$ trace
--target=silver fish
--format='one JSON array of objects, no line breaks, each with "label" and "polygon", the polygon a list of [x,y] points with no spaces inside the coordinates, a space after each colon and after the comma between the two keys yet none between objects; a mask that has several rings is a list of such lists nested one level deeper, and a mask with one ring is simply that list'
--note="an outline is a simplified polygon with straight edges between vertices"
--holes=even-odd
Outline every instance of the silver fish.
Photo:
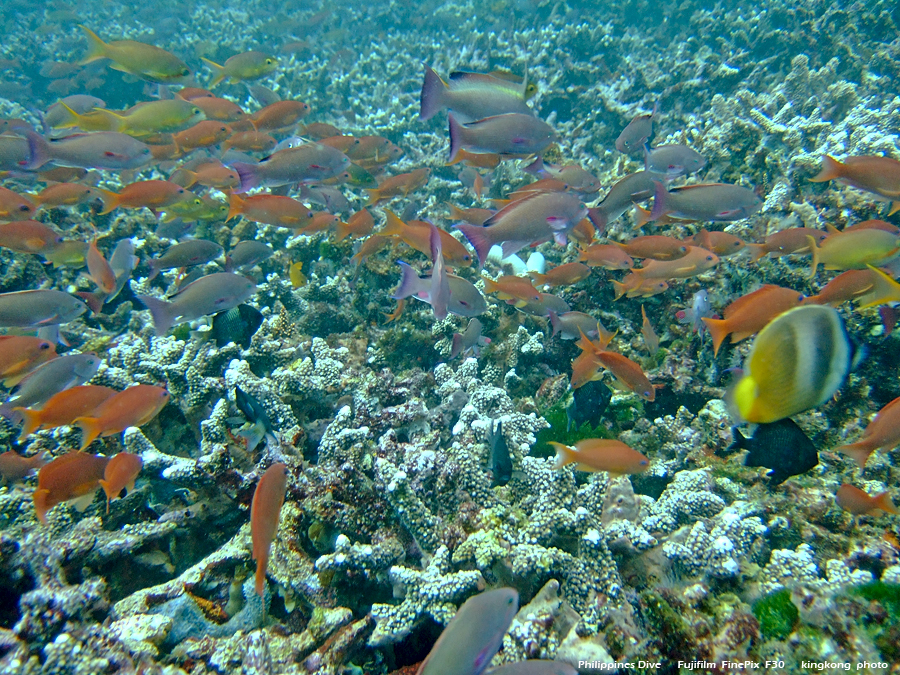
[{"label": "silver fish", "polygon": [[654,182],[665,179],[664,175],[646,171],[640,171],[629,175],[616,182],[599,204],[591,209],[591,218],[597,228],[601,229],[618,218],[634,205],[647,200],[652,197],[655,189]]},{"label": "silver fish", "polygon": [[[467,280],[448,273],[447,278],[450,293],[446,311],[459,316],[473,317],[484,313],[487,309],[487,304],[483,296],[473,284]],[[420,277],[413,268],[403,261],[397,261],[402,270],[401,281],[396,291],[391,297],[396,300],[412,296],[427,303],[431,304],[431,275]]]},{"label": "silver fish", "polygon": [[533,116],[519,113],[509,113],[485,118],[466,124],[461,123],[451,112],[449,119],[450,153],[448,163],[453,163],[461,149],[482,153],[494,153],[504,155],[534,154],[542,152],[557,138],[556,133],[548,124]]},{"label": "silver fish", "polygon": [[276,253],[273,248],[265,243],[253,240],[245,240],[237,243],[226,258],[225,271],[232,272],[236,269],[247,266],[254,265],[267,259]]},{"label": "silver fish", "polygon": [[147,262],[152,271],[148,278],[153,280],[162,270],[190,267],[207,263],[221,256],[223,252],[222,246],[215,242],[201,239],[187,241],[171,246],[159,257]]},{"label": "silver fish", "polygon": [[87,310],[87,305],[76,297],[58,290],[42,289],[21,291],[0,294],[0,327],[14,327],[35,328],[66,323],[75,319]]},{"label": "silver fish", "polygon": [[520,84],[488,74],[465,72],[451,72],[449,82],[445,83],[432,68],[425,66],[425,74],[420,97],[420,120],[428,120],[445,108],[452,110],[461,121],[471,121],[508,113],[531,115],[532,111],[525,102],[525,94],[528,88],[527,79]]},{"label": "silver fish", "polygon": [[501,244],[504,258],[529,245],[553,238],[561,245],[565,245],[568,233],[590,212],[577,193],[548,192],[536,194],[511,203],[485,221],[485,227],[462,224],[455,225],[466,237],[478,255],[480,267],[483,267],[491,246]]},{"label": "silver fish", "polygon": [[79,134],[48,140],[32,131],[26,131],[29,146],[30,158],[25,168],[30,171],[36,170],[48,162],[63,166],[114,170],[135,169],[152,161],[152,154],[149,146],[123,133],[109,131]]},{"label": "silver fish", "polygon": [[476,318],[471,318],[464,332],[462,333],[454,333],[452,338],[450,358],[454,359],[461,354],[465,354],[472,351],[477,357],[480,347],[491,342],[490,338],[482,336],[483,324]]},{"label": "silver fish", "polygon": [[669,144],[656,147],[650,151],[645,148],[645,170],[664,174],[668,180],[701,170],[707,163],[706,158],[688,146],[677,144]]},{"label": "silver fish", "polygon": [[12,395],[0,408],[0,416],[15,420],[20,417],[19,413],[11,409],[15,407],[39,407],[56,394],[71,387],[83,385],[97,373],[102,360],[95,353],[84,353],[82,354],[66,354],[43,364],[27,375],[13,391]]},{"label": "silver fish", "polygon": [[667,191],[661,182],[657,181],[655,187],[653,208],[649,216],[650,220],[655,220],[667,214],[677,218],[700,221],[731,221],[740,220],[751,215],[762,206],[762,201],[754,191],[740,186],[728,184],[703,184],[686,186]]},{"label": "silver fish", "polygon": [[623,130],[615,141],[615,146],[618,151],[624,153],[629,154],[645,146],[646,143],[652,134],[652,127],[653,119],[657,111],[656,104],[652,112],[648,114],[645,113],[636,115]]},{"label": "silver fish", "polygon": [[320,182],[337,175],[346,169],[350,162],[349,158],[341,152],[329,146],[313,143],[306,143],[295,147],[286,148],[274,153],[257,164],[234,162],[231,166],[239,175],[241,183],[235,192],[242,193],[256,187],[274,187],[306,182]]},{"label": "silver fish", "polygon": [[173,325],[197,319],[201,317],[226,311],[244,302],[257,292],[257,287],[253,282],[242,276],[224,271],[204,276],[181,289],[169,302],[152,296],[142,295],[135,296],[151,311],[157,335],[164,335]]}]

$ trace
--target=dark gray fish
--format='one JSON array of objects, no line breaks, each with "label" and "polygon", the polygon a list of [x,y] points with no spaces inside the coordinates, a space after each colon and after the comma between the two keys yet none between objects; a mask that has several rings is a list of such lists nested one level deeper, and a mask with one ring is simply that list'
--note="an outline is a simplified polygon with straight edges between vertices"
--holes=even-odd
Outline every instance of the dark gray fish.
[{"label": "dark gray fish", "polygon": [[615,146],[618,151],[628,154],[632,153],[642,148],[647,142],[652,134],[652,122],[657,110],[655,105],[653,112],[640,114],[634,117],[619,135],[615,142]]},{"label": "dark gray fish", "polygon": [[502,421],[498,420],[495,428],[492,419],[491,424],[492,427],[488,436],[488,443],[491,450],[492,487],[507,485],[512,476],[513,471],[512,466],[512,462],[507,442],[502,432]]},{"label": "dark gray fish", "polygon": [[96,354],[88,352],[83,354],[66,354],[41,365],[26,376],[13,391],[11,396],[0,408],[0,415],[9,419],[16,419],[20,414],[13,411],[13,407],[39,407],[56,394],[74,386],[79,386],[94,377],[102,361]]},{"label": "dark gray fish", "polygon": [[153,279],[163,270],[191,267],[207,263],[221,256],[223,252],[222,246],[213,241],[201,239],[193,239],[171,246],[160,256],[147,262],[152,271],[147,279]]},{"label": "dark gray fish", "polygon": [[749,450],[743,465],[750,467],[764,467],[769,469],[768,476],[772,487],[779,485],[792,476],[800,475],[814,468],[818,463],[817,449],[798,425],[789,418],[770,423],[758,424],[751,438],[744,437],[736,426],[732,431],[734,440],[730,447],[716,454],[727,455],[743,449]]},{"label": "dark gray fish", "polygon": [[84,302],[75,296],[54,289],[37,289],[0,294],[0,327],[40,328],[46,326],[67,323],[82,315],[88,308]]},{"label": "dark gray fish", "polygon": [[566,407],[568,421],[567,426],[567,431],[571,431],[589,423],[592,428],[596,428],[602,421],[603,415],[611,400],[612,391],[603,381],[593,380],[578,388],[573,391],[572,399]]},{"label": "dark gray fish", "polygon": [[261,403],[253,396],[245,392],[239,387],[235,387],[235,404],[251,425],[250,430],[238,434],[248,439],[248,450],[252,451],[264,437],[273,442],[275,441],[274,432],[271,422]]},{"label": "dark gray fish", "polygon": [[590,209],[591,218],[595,225],[599,229],[614,221],[634,205],[647,200],[653,196],[655,188],[654,182],[663,180],[664,175],[647,171],[640,171],[624,177],[613,185],[603,199],[597,206]]},{"label": "dark gray fish", "polygon": [[239,241],[230,252],[226,258],[225,272],[231,272],[245,266],[254,265],[267,259],[274,254],[274,249],[265,243],[253,240]]},{"label": "dark gray fish", "polygon": [[707,163],[706,158],[688,146],[677,144],[669,144],[659,146],[651,150],[645,149],[645,170],[658,173],[664,174],[668,180],[701,170]]},{"label": "dark gray fish", "polygon": [[227,311],[216,314],[212,321],[212,336],[216,343],[220,347],[232,342],[244,349],[248,349],[252,338],[259,328],[263,320],[263,315],[256,309],[244,303]]},{"label": "dark gray fish", "polygon": [[280,96],[271,89],[263,85],[257,84],[249,84],[245,83],[248,93],[263,107],[265,107],[282,100]]},{"label": "dark gray fish", "polygon": [[462,149],[478,153],[494,153],[503,155],[536,154],[545,150],[558,137],[550,125],[531,115],[518,113],[510,113],[488,117],[466,124],[461,124],[451,112],[449,119],[450,152],[448,163],[452,164]]}]

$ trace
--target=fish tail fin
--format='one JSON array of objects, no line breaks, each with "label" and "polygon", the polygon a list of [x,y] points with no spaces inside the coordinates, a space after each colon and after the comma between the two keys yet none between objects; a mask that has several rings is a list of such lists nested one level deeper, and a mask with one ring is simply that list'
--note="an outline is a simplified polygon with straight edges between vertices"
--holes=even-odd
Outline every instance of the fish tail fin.
[{"label": "fish tail fin", "polygon": [[529,276],[531,276],[533,282],[539,285],[545,285],[549,283],[549,279],[547,275],[534,271],[529,271]]},{"label": "fish tail fin", "polygon": [[593,207],[588,209],[588,218],[594,226],[596,230],[596,233],[603,233],[608,223],[608,216],[605,211],[604,211],[598,207]]},{"label": "fish tail fin", "polygon": [[424,78],[420,98],[420,112],[419,119],[422,121],[428,120],[445,107],[445,93],[448,87],[440,77],[433,69],[426,65]]},{"label": "fish tail fin", "polygon": [[725,319],[715,319],[702,316],[701,320],[706,326],[712,338],[715,358],[719,349],[724,340],[731,331]]},{"label": "fish tail fin", "polygon": [[668,200],[668,193],[662,182],[658,181],[654,181],[654,198],[653,207],[649,215],[649,219],[650,221],[659,219],[663,215],[668,212],[667,204]]},{"label": "fish tail fin", "polygon": [[[108,125],[107,130],[111,131],[124,132],[126,131],[128,123],[128,119],[124,116],[104,108],[97,108],[93,111],[101,117],[105,118]],[[84,116],[78,115],[79,126]]]},{"label": "fish tail fin", "polygon": [[891,500],[889,492],[885,491],[877,495],[872,499],[876,507],[887,513],[896,514],[900,513]]},{"label": "fish tail fin", "polygon": [[463,336],[459,333],[454,333],[452,337],[450,356],[451,360],[456,358],[462,351]]},{"label": "fish tail fin", "polygon": [[448,117],[449,136],[450,140],[449,156],[447,164],[454,164],[462,149],[463,137],[465,129],[461,123],[451,113]]},{"label": "fish tail fin", "polygon": [[538,156],[532,163],[522,168],[524,172],[537,176],[544,177],[547,172],[543,160],[542,156]]},{"label": "fish tail fin", "polygon": [[[105,293],[93,292],[88,292],[82,291],[75,294],[84,300],[90,309],[92,313],[96,315],[102,313],[102,307],[107,296]],[[151,274],[151,278],[156,275]]]},{"label": "fish tail fin", "polygon": [[621,297],[627,293],[629,289],[625,283],[613,280],[612,282],[615,292],[615,300],[619,300]]},{"label": "fish tail fin", "polygon": [[648,210],[642,207],[638,204],[634,204],[635,212],[635,225],[639,228],[651,221],[651,211]]},{"label": "fish tail fin", "polygon": [[406,224],[392,211],[388,209],[384,209],[385,217],[386,218],[384,226],[379,232],[380,235],[385,236],[394,236],[402,238],[406,229]]},{"label": "fish tail fin", "polygon": [[213,71],[214,75],[213,79],[210,83],[210,88],[214,87],[221,82],[227,77],[224,66],[220,65],[205,57],[201,57],[201,60]]},{"label": "fish tail fin", "polygon": [[824,155],[822,170],[815,176],[809,179],[812,182],[824,182],[832,180],[839,177],[843,174],[844,164],[828,155]]},{"label": "fish tail fin", "polygon": [[892,215],[897,212],[900,211],[900,201],[893,201],[890,205],[888,216]]},{"label": "fish tail fin", "polygon": [[349,224],[343,221],[338,220],[335,224],[335,235],[333,241],[336,243],[341,241],[350,235],[351,230]]},{"label": "fish tail fin", "polygon": [[812,256],[811,262],[810,279],[814,279],[819,263],[819,253],[821,249],[816,244],[815,239],[811,236],[807,234],[807,239],[809,243]]},{"label": "fish tail fin", "polygon": [[408,297],[417,293],[419,281],[419,278],[414,269],[403,261],[398,261],[402,271],[402,276],[398,288],[391,296],[392,299],[399,300]]},{"label": "fish tail fin", "polygon": [[856,461],[861,470],[864,468],[869,456],[875,450],[864,440],[855,443],[841,446],[834,449],[835,452],[839,452],[849,456]]},{"label": "fish tail fin", "polygon": [[460,208],[453,204],[447,202],[447,205],[450,211],[449,216],[452,220],[466,221],[466,215],[464,211]]},{"label": "fish tail fin", "polygon": [[32,497],[37,517],[43,525],[47,525],[47,520],[46,515],[50,507],[47,506],[46,499],[49,494],[49,489],[36,489],[33,494]]},{"label": "fish tail fin", "polygon": [[243,207],[245,200],[233,192],[229,192],[228,196],[229,200],[229,210],[226,218],[226,222],[242,214],[243,212]]},{"label": "fish tail fin", "polygon": [[23,425],[18,439],[18,443],[23,443],[28,436],[41,427],[41,414],[39,410],[33,410],[21,407],[16,407],[12,409],[21,414],[23,421]]},{"label": "fish tail fin", "polygon": [[79,63],[79,65],[84,65],[100,59],[107,58],[107,44],[100,39],[92,30],[81,24],[78,25],[86,34],[88,41],[88,53]]},{"label": "fish tail fin", "polygon": [[556,463],[554,468],[559,469],[569,464],[576,462],[572,448],[561,443],[550,441],[549,444],[554,447],[556,454]]},{"label": "fish tail fin", "polygon": [[479,260],[479,270],[483,268],[491,247],[493,243],[487,232],[488,228],[475,226],[468,224],[457,224],[455,227],[463,234],[475,250]]},{"label": "fish tail fin", "polygon": [[28,142],[29,152],[29,159],[24,168],[27,170],[34,170],[44,165],[52,159],[52,154],[49,142],[42,136],[31,130],[26,130],[26,137]]},{"label": "fish tail fin", "polygon": [[234,162],[231,166],[238,174],[240,181],[240,186],[233,192],[240,193],[244,193],[255,187],[259,186],[260,182],[255,164],[240,162]]},{"label": "fish tail fin", "polygon": [[98,215],[103,215],[109,213],[118,207],[120,203],[120,194],[111,191],[99,188],[97,188],[101,195],[101,200],[103,204],[103,208]]},{"label": "fish tail fin", "polygon": [[900,284],[895,280],[881,270],[870,264],[867,266],[875,276],[875,280],[872,289],[867,293],[859,298],[861,304],[856,308],[859,310],[892,302],[900,302]]},{"label": "fish tail fin", "polygon": [[768,252],[763,244],[751,243],[747,243],[746,246],[750,253],[752,262],[757,262],[761,259],[766,256]]},{"label": "fish tail fin", "polygon": [[99,437],[102,430],[100,423],[100,419],[95,417],[80,417],[73,420],[73,425],[79,426],[82,431],[82,442],[79,451],[84,451],[95,439]]},{"label": "fish tail fin", "polygon": [[379,188],[366,188],[369,199],[365,206],[372,206],[377,205],[381,198],[381,194]]},{"label": "fish tail fin", "polygon": [[151,296],[143,295],[137,297],[151,313],[157,335],[164,335],[173,326],[177,310],[174,309],[172,303]]}]

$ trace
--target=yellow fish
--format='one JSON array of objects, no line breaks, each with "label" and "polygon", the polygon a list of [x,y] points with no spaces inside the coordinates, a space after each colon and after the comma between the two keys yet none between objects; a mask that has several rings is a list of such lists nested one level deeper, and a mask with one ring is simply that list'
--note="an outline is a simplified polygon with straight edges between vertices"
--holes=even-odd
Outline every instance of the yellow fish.
[{"label": "yellow fish", "polygon": [[814,277],[819,264],[823,264],[826,269],[865,269],[868,264],[881,265],[900,254],[900,237],[893,233],[877,229],[860,229],[832,234],[817,246],[813,237],[807,236],[812,254],[812,261],[810,278]]},{"label": "yellow fish", "polygon": [[299,288],[306,285],[308,281],[302,270],[303,262],[294,262],[289,269],[289,275],[293,288]]},{"label": "yellow fish", "polygon": [[278,61],[274,56],[258,51],[249,51],[228,58],[222,66],[204,57],[200,57],[216,74],[209,86],[213,87],[227,78],[231,82],[236,82],[259,79],[273,72],[278,67]]},{"label": "yellow fish", "polygon": [[155,46],[131,40],[122,40],[105,43],[92,31],[85,26],[79,24],[88,37],[89,45],[88,55],[79,63],[82,65],[105,58],[113,62],[112,68],[144,80],[157,83],[177,83],[190,74],[187,65],[172,53]]}]

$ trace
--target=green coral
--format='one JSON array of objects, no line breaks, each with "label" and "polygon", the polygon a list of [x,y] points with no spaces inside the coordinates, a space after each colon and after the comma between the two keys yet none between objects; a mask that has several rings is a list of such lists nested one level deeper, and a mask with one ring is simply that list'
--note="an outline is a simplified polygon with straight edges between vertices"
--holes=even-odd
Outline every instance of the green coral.
[{"label": "green coral", "polygon": [[799,611],[792,601],[790,590],[784,589],[765,596],[756,601],[751,608],[759,623],[762,635],[771,639],[784,639],[793,631],[799,619]]}]

